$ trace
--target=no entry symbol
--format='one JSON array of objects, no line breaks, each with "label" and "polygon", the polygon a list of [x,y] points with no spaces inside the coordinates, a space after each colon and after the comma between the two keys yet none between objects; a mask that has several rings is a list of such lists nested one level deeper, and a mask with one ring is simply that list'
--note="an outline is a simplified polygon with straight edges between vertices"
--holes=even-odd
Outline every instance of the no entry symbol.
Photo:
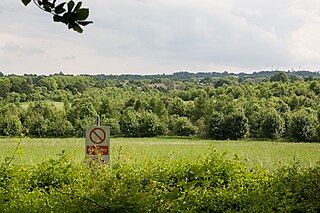
[{"label": "no entry symbol", "polygon": [[101,128],[95,128],[91,130],[90,134],[90,138],[91,142],[93,142],[95,144],[100,144],[104,142],[106,138],[107,135],[106,134],[105,130]]}]

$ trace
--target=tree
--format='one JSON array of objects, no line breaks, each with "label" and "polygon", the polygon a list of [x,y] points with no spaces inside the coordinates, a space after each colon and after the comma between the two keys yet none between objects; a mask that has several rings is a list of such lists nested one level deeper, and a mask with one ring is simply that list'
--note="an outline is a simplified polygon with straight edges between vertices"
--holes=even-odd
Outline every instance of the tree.
[{"label": "tree", "polygon": [[166,124],[162,122],[156,114],[152,112],[143,111],[139,113],[138,114],[138,124],[139,122],[138,128],[138,132],[137,132],[139,137],[152,137],[165,134],[166,128]]},{"label": "tree", "polygon": [[121,135],[121,131],[120,127],[119,120],[114,118],[105,118],[104,120],[103,118],[103,123],[108,126],[110,126],[111,130],[111,133],[109,133],[113,136],[119,136]]},{"label": "tree", "polygon": [[0,89],[1,87],[0,93],[0,97],[5,98],[6,98],[8,94],[10,91],[11,84],[9,79],[3,79],[5,78],[1,79],[0,80]]},{"label": "tree", "polygon": [[93,125],[98,115],[93,104],[94,100],[91,98],[83,98],[81,99],[76,99],[71,108],[68,112],[67,115],[68,121],[70,121],[74,128],[77,136],[84,136],[85,132],[86,126]]},{"label": "tree", "polygon": [[201,92],[198,97],[195,98],[194,101],[195,106],[193,114],[193,118],[195,122],[197,120],[199,119],[207,113],[209,106],[207,93],[205,91],[201,90],[198,90]]},{"label": "tree", "polygon": [[50,120],[39,114],[34,114],[36,115],[28,116],[26,119],[24,124],[27,128],[27,130],[31,136],[34,136],[43,137],[47,136],[48,130],[49,130]]},{"label": "tree", "polygon": [[59,22],[63,23],[67,25],[69,29],[73,29],[75,31],[79,33],[83,33],[83,28],[82,30],[81,26],[86,26],[94,22],[90,21],[86,21],[89,15],[89,9],[87,8],[82,8],[82,2],[79,2],[76,4],[71,0],[67,3],[68,2],[63,2],[59,4],[57,4],[56,0],[25,0],[21,0],[24,5],[26,6],[32,1],[33,1],[36,6],[42,10],[49,13],[53,15],[53,21],[55,22]]},{"label": "tree", "polygon": [[286,73],[282,72],[279,73],[274,75],[270,77],[270,81],[273,82],[281,82],[283,83],[288,81],[288,77]]},{"label": "tree", "polygon": [[181,117],[186,116],[186,104],[182,99],[178,97],[174,97],[169,103],[168,106],[168,110],[171,116],[172,115],[176,115],[181,116]]},{"label": "tree", "polygon": [[21,134],[22,130],[22,125],[19,117],[20,115],[19,109],[16,105],[12,104],[8,104],[4,106],[1,106],[0,111],[0,135],[3,136],[18,136]]},{"label": "tree", "polygon": [[211,116],[208,118],[207,123],[207,128],[208,134],[211,139],[224,139],[224,133],[223,135],[224,129],[223,131],[224,123],[224,118],[222,114],[218,112],[213,112]]},{"label": "tree", "polygon": [[46,135],[53,137],[68,137],[73,136],[74,130],[73,125],[67,119],[67,115],[65,110],[64,109],[60,109],[55,111],[53,118],[50,123],[48,130],[48,134]]},{"label": "tree", "polygon": [[171,117],[169,127],[171,130],[172,131],[172,135],[184,136],[188,136],[193,135],[195,134],[197,130],[196,126],[193,125],[189,118],[185,117],[180,117],[176,115],[172,116]]},{"label": "tree", "polygon": [[0,117],[0,135],[9,136],[20,136],[20,135],[22,131],[22,125],[18,115],[13,114],[9,114],[2,117]]},{"label": "tree", "polygon": [[266,138],[277,138],[281,136],[284,131],[285,125],[285,124],[284,120],[275,109],[273,109],[262,115],[262,121],[260,126],[260,130],[259,132],[261,137]]},{"label": "tree", "polygon": [[138,130],[139,126],[138,116],[134,109],[132,107],[128,107],[123,113],[120,119],[120,127],[122,134],[123,134],[128,137],[136,137],[137,135]]},{"label": "tree", "polygon": [[317,139],[317,129],[319,124],[318,121],[317,116],[311,113],[309,113],[304,109],[303,109],[293,112],[293,113],[289,122],[289,136],[293,139],[299,141],[304,141],[309,142],[316,141]]},{"label": "tree", "polygon": [[48,135],[49,127],[54,118],[55,112],[55,106],[51,105],[46,102],[38,102],[34,103],[30,103],[27,110],[25,115],[26,117],[24,123],[24,125],[30,134],[31,136],[35,136],[44,137]]},{"label": "tree", "polygon": [[151,98],[149,102],[149,106],[150,110],[158,116],[161,117],[166,117],[168,114],[168,112],[166,108],[164,103],[163,102],[160,98],[161,97],[155,96]]},{"label": "tree", "polygon": [[233,112],[225,117],[224,122],[224,135],[225,139],[230,139],[235,140],[243,138],[247,135],[249,128],[248,124],[248,120],[243,112]]}]

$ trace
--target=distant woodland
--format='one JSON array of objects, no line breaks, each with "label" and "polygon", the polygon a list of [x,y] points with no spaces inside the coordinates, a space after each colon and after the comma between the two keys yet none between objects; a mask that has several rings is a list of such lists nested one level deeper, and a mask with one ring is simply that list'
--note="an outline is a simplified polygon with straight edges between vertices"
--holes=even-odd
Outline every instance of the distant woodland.
[{"label": "distant woodland", "polygon": [[21,76],[0,74],[0,136],[7,137],[29,136],[34,137],[83,137],[85,133],[85,126],[94,125],[98,115],[102,118],[102,124],[111,126],[112,135],[118,137],[184,136],[223,140],[230,139],[234,140],[246,138],[315,142],[320,140],[320,73],[304,71],[296,72],[264,71],[250,74],[241,73],[237,74],[225,72],[221,73],[214,72],[198,73],[179,72],[169,75],[86,75],[74,76],[61,73],[48,76],[28,74]]}]

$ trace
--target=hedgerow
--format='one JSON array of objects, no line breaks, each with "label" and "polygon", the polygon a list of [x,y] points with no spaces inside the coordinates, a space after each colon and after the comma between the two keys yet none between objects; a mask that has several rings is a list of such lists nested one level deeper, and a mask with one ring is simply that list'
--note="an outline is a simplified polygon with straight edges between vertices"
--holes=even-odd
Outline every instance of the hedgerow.
[{"label": "hedgerow", "polygon": [[135,164],[131,162],[124,162],[110,166],[87,166],[86,162],[80,163],[74,162],[72,158],[63,153],[56,159],[52,159],[41,164],[33,166],[17,165],[8,160],[3,162],[0,167],[0,212],[320,212],[320,163],[310,168],[301,168],[298,163],[290,166],[283,167],[271,172],[260,168],[249,168],[238,160],[230,160],[213,149],[208,155],[192,160],[181,159],[172,161],[168,160],[149,161],[142,164]]}]

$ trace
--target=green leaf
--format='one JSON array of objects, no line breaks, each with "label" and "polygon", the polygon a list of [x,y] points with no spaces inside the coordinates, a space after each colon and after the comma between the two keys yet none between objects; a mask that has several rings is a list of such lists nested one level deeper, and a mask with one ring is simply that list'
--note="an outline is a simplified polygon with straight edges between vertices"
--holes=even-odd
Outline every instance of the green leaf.
[{"label": "green leaf", "polygon": [[75,11],[79,10],[81,8],[82,4],[82,2],[78,2],[74,10]]},{"label": "green leaf", "polygon": [[71,0],[72,1],[69,1],[67,5],[68,7],[68,11],[71,12],[74,7],[75,3]]},{"label": "green leaf", "polygon": [[83,8],[76,11],[76,19],[79,20],[84,20],[88,18],[89,14],[89,9],[85,8]]},{"label": "green leaf", "polygon": [[57,9],[56,7],[55,12],[57,14],[61,14],[65,12],[66,10],[63,8],[60,9],[60,8]]},{"label": "green leaf", "polygon": [[43,7],[46,12],[51,12],[52,11],[51,6],[50,4],[44,4]]},{"label": "green leaf", "polygon": [[62,17],[58,15],[54,15],[53,18],[54,22],[62,22]]},{"label": "green leaf", "polygon": [[79,33],[82,33],[83,31],[83,30],[78,24],[74,24],[72,27],[73,30]]},{"label": "green leaf", "polygon": [[79,21],[78,24],[82,26],[87,26],[89,24],[94,23],[91,21]]},{"label": "green leaf", "polygon": [[56,14],[60,14],[66,11],[64,8],[64,5],[67,3],[63,2],[65,3],[62,3],[55,7],[55,12]]},{"label": "green leaf", "polygon": [[26,6],[32,1],[30,0],[22,0],[22,3]]}]

